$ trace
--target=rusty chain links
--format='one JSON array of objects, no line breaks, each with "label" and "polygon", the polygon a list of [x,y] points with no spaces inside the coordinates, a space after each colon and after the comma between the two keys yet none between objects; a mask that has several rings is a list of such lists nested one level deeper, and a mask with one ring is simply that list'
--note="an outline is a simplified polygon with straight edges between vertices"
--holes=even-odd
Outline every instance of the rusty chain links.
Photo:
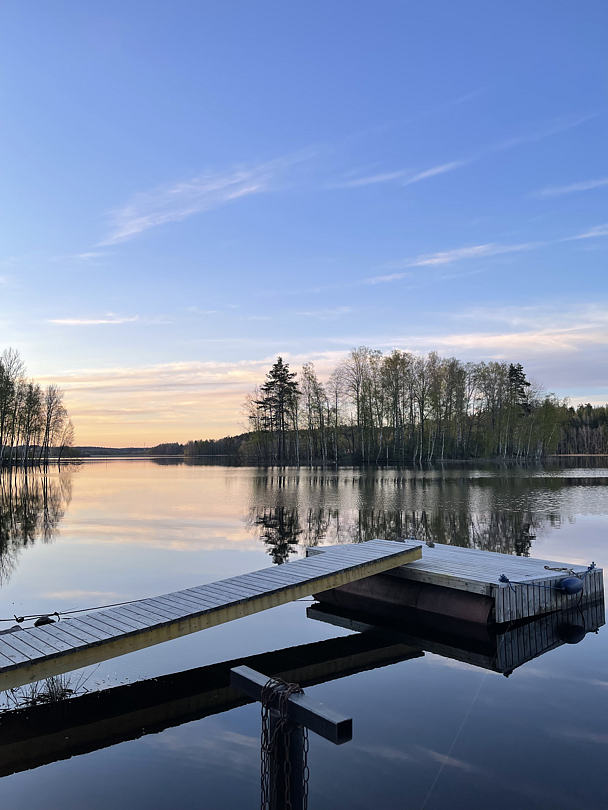
[{"label": "rusty chain links", "polygon": [[[277,790],[277,758],[272,756],[280,734],[285,752],[284,764],[285,810],[292,810],[290,791],[291,771],[290,753],[291,725],[287,715],[289,697],[293,694],[304,692],[298,684],[286,682],[278,678],[270,678],[262,689],[261,700],[262,731],[261,736],[261,810],[271,810],[271,796]],[[304,810],[308,808],[308,783],[309,771],[307,762],[308,748],[308,729],[302,726],[303,740]],[[277,709],[279,717],[271,733],[271,703],[278,694],[278,704]]]}]

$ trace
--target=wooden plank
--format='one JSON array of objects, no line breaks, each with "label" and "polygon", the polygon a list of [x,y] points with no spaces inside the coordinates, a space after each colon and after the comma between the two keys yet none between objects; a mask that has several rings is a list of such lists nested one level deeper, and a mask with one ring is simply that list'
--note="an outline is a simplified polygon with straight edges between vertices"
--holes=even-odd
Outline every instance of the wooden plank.
[{"label": "wooden plank", "polygon": [[[29,664],[32,661],[31,656],[18,651],[16,648],[8,644],[4,636],[0,640],[0,654],[9,659],[12,663],[11,665]],[[15,635],[13,634],[5,634],[8,635]]]},{"label": "wooden plank", "polygon": [[112,635],[97,628],[91,625],[86,619],[89,614],[85,614],[77,619],[71,619],[70,624],[77,629],[81,628],[97,639],[97,641],[102,642],[107,640],[112,637]]},{"label": "wooden plank", "polygon": [[150,626],[175,620],[181,617],[181,614],[167,610],[163,610],[159,608],[153,608],[148,605],[145,606],[139,601],[123,607],[130,613],[141,616],[143,621],[147,621]]},{"label": "wooden plank", "polygon": [[21,637],[26,635],[25,631],[21,631],[9,634],[9,638],[5,639],[5,643],[31,660],[36,658],[41,655],[46,656],[53,656],[57,654],[58,650],[46,644],[35,639],[30,639],[27,633],[27,640]]},{"label": "wooden plank", "polygon": [[154,626],[166,623],[168,621],[177,620],[177,616],[173,617],[173,618],[166,613],[161,613],[160,610],[154,610],[149,607],[143,607],[140,602],[136,602],[124,606],[124,609],[127,614],[132,615],[136,618],[139,618],[149,626]]},{"label": "wooden plank", "polygon": [[102,621],[94,615],[86,615],[80,620],[85,624],[90,627],[92,632],[95,632],[100,634],[102,638],[109,639],[113,638],[118,633],[123,633],[126,631],[117,626],[115,627]]},{"label": "wooden plank", "polygon": [[[202,602],[193,606],[192,613],[184,615],[183,609],[169,602],[161,603],[162,597],[136,602],[62,622],[63,631],[69,635],[84,637],[89,640],[70,651],[57,651],[53,656],[37,654],[30,660],[23,660],[15,667],[15,657],[8,647],[6,658],[13,662],[10,670],[0,665],[0,689],[5,689],[81,667],[160,643],[297,600],[317,590],[328,590],[418,559],[422,556],[420,544],[403,544],[390,541],[372,541],[347,561],[339,555],[344,547],[338,547],[323,560],[310,564],[307,559],[286,563],[277,574],[277,567],[268,568],[255,582],[243,575],[242,583],[248,595],[253,588],[254,596],[244,596],[245,591],[237,591],[238,582],[221,582],[199,587],[207,589],[206,596],[199,592],[193,595]],[[113,630],[123,620],[122,628],[136,621],[146,624],[139,630]],[[28,631],[24,630],[23,640],[26,644]],[[266,589],[255,594],[259,587]],[[177,591],[176,599],[182,598]]]},{"label": "wooden plank", "polygon": [[195,611],[201,609],[201,603],[197,603],[193,600],[187,600],[181,597],[176,597],[173,595],[166,595],[146,600],[153,608],[156,604],[160,607],[166,607],[174,611],[175,615],[179,617],[183,617],[190,614]]},{"label": "wooden plank", "polygon": [[129,605],[123,606],[129,608],[133,613],[136,609],[146,621],[157,623],[167,621],[179,620],[184,615],[184,611],[177,607],[159,603],[154,605],[148,600],[139,600]]},{"label": "wooden plank", "polygon": [[[233,586],[226,587],[221,584],[207,586],[207,594],[211,597],[216,597],[221,599],[222,603],[234,603],[248,599],[256,596],[258,594]],[[274,589],[270,585],[266,589],[267,593]]]},{"label": "wooden plank", "polygon": [[206,603],[204,607],[205,610],[215,609],[215,608],[224,603],[223,599],[216,594],[218,593],[213,593],[207,589],[206,591],[202,590],[205,586],[199,591],[195,588],[189,589],[185,592],[181,591],[178,593],[191,593],[195,596],[197,596],[201,604]]},{"label": "wooden plank", "polygon": [[[73,649],[79,646],[83,643],[81,639],[77,638],[68,632],[66,632],[64,628],[58,624],[50,625],[38,629],[54,640],[50,643],[64,643],[67,649]],[[64,625],[64,620],[59,624]],[[32,632],[31,630],[27,632]]]},{"label": "wooden plank", "polygon": [[128,620],[123,612],[119,613],[115,611],[112,613],[105,611],[88,615],[87,619],[94,619],[97,627],[101,626],[101,629],[109,629],[114,635],[118,632],[132,632],[137,629]]},{"label": "wooden plank", "polygon": [[74,626],[72,617],[61,621],[61,631],[74,638],[74,645],[77,646],[99,643],[98,639],[89,632],[83,628]]},{"label": "wooden plank", "polygon": [[4,654],[0,653],[0,666],[4,669],[9,670],[16,666],[15,662],[4,655]]},{"label": "wooden plank", "polygon": [[108,609],[103,612],[110,617],[115,616],[120,621],[124,621],[124,623],[128,625],[134,630],[142,630],[149,627],[149,622],[145,621],[137,614],[132,613],[124,608],[129,606],[121,606],[120,608],[112,609]]},{"label": "wooden plank", "polygon": [[70,637],[61,638],[61,635],[57,634],[52,635],[46,632],[46,627],[52,628],[54,625],[48,625],[37,628],[35,627],[28,630],[28,639],[34,640],[37,639],[49,645],[56,650],[63,652],[73,649],[74,645],[73,640],[67,641]]},{"label": "wooden plank", "polygon": [[163,597],[157,597],[155,600],[149,599],[142,600],[137,602],[136,605],[141,608],[156,614],[159,614],[162,619],[179,620],[184,617],[184,610],[166,603],[163,603]]}]

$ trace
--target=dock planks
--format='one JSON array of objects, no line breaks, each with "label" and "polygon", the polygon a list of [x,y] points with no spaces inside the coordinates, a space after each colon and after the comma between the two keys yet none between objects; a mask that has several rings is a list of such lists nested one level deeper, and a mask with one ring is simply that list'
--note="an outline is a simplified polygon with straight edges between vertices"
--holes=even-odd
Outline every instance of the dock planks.
[{"label": "dock planks", "polygon": [[340,586],[419,559],[422,545],[414,541],[399,542],[375,540],[367,543],[333,547],[320,557],[306,558],[220,581],[83,615],[54,624],[0,635],[0,690],[5,690],[122,655],[287,603],[316,592]]},{"label": "dock planks", "polygon": [[[390,571],[389,575],[415,581],[487,596],[494,598],[494,621],[501,623],[538,616],[568,608],[578,596],[568,596],[557,590],[558,583],[570,574],[564,571],[548,570],[568,568],[580,575],[586,574],[587,566],[504,554],[443,544],[435,544],[431,546],[423,545],[421,559]],[[584,577],[584,597],[590,599],[603,598],[603,569],[597,568]],[[317,556],[328,547],[308,549],[307,553]],[[500,583],[501,574],[506,575],[515,584]]]}]

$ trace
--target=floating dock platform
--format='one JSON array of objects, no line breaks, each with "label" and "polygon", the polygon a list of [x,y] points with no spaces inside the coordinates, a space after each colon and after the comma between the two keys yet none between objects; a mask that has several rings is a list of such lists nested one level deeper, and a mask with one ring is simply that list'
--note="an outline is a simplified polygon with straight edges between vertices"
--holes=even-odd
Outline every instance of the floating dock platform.
[{"label": "floating dock platform", "polygon": [[421,558],[421,545],[411,540],[404,544],[374,539],[368,543],[331,547],[322,557],[304,559],[153,598],[136,601],[29,629],[15,628],[0,634],[0,690],[5,690],[122,655],[287,603],[321,590],[336,588]]},{"label": "floating dock platform", "polygon": [[[398,616],[400,608],[412,608],[454,618],[484,623],[493,622],[499,624],[523,620],[569,608],[582,594],[568,595],[560,590],[559,583],[567,577],[573,576],[583,580],[583,596],[587,599],[603,599],[603,570],[582,565],[520,557],[442,544],[429,545],[422,545],[422,558],[377,577],[373,577],[324,593],[314,594],[322,601],[349,609],[367,609],[373,604],[385,606],[385,615]],[[324,554],[330,547],[311,548],[306,551],[311,556]]]}]

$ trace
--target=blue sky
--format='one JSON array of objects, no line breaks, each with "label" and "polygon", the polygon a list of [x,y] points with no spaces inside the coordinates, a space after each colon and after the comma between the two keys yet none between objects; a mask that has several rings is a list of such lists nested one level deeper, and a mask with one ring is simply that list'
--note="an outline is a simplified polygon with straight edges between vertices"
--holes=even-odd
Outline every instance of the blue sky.
[{"label": "blue sky", "polygon": [[220,435],[240,429],[240,402],[278,352],[297,365],[311,358],[323,375],[352,345],[430,351],[471,360],[496,358],[519,362],[548,389],[576,401],[608,401],[607,344],[608,173],[605,33],[608,15],[605,3],[509,2],[245,2],[5,0],[3,32],[2,264],[0,268],[0,345],[20,348],[31,374],[63,384],[81,443],[134,444]]}]

